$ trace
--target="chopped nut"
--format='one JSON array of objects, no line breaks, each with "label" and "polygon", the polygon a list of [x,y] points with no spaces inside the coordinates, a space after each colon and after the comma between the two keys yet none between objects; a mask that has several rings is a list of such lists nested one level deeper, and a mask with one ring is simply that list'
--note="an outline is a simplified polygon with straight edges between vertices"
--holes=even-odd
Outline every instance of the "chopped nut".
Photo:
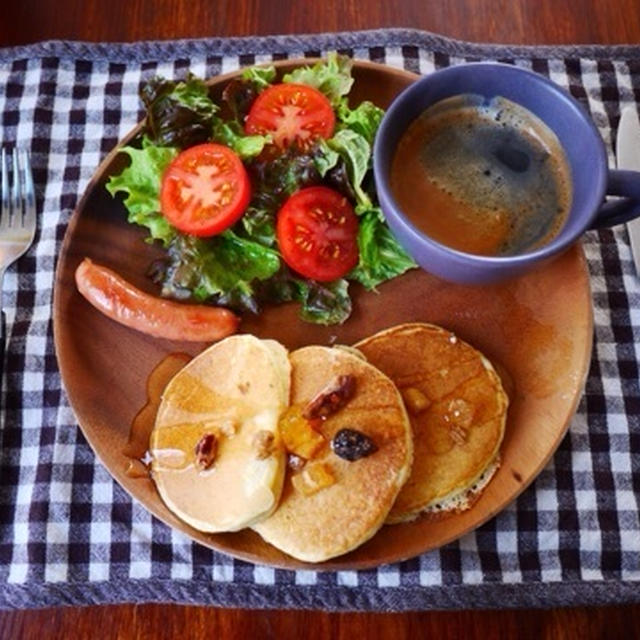
[{"label": "chopped nut", "polygon": [[273,432],[266,430],[260,430],[254,434],[253,441],[253,446],[256,452],[256,459],[261,460],[268,458],[273,452],[275,437]]},{"label": "chopped nut", "polygon": [[420,390],[414,387],[408,387],[403,389],[401,393],[408,411],[413,415],[417,415],[427,409],[431,403],[427,396]]},{"label": "chopped nut", "polygon": [[198,442],[195,448],[195,465],[201,470],[205,470],[211,467],[215,459],[217,451],[217,440],[215,434],[207,433]]},{"label": "chopped nut", "polygon": [[305,459],[299,456],[290,453],[287,457],[287,465],[291,470],[295,471],[299,471],[303,469],[306,463]]},{"label": "chopped nut", "polygon": [[226,436],[231,437],[235,435],[238,427],[237,423],[232,419],[228,419],[223,421],[220,425],[220,432]]},{"label": "chopped nut", "polygon": [[279,424],[280,433],[285,447],[288,451],[308,460],[314,457],[325,444],[325,440],[323,436],[312,428],[311,422],[303,417],[301,408],[296,405],[289,408],[281,418]]},{"label": "chopped nut", "polygon": [[250,388],[250,382],[248,381],[244,381],[246,382],[242,382],[238,383],[237,387],[241,394],[246,395],[248,392]]},{"label": "chopped nut", "polygon": [[308,419],[325,419],[339,410],[352,398],[355,392],[355,376],[349,374],[338,376],[337,380],[331,383],[308,404],[303,413],[303,416]]},{"label": "chopped nut", "polygon": [[450,401],[447,406],[447,414],[446,419],[451,422],[465,429],[469,428],[472,424],[474,415],[473,406],[462,398],[457,398]]},{"label": "chopped nut", "polygon": [[464,445],[467,439],[468,434],[467,430],[459,425],[454,425],[450,427],[449,433],[450,437],[453,442],[460,446]]},{"label": "chopped nut", "polygon": [[335,479],[330,466],[326,463],[316,463],[307,467],[302,472],[292,476],[292,482],[295,489],[307,496],[309,496],[335,483]]}]

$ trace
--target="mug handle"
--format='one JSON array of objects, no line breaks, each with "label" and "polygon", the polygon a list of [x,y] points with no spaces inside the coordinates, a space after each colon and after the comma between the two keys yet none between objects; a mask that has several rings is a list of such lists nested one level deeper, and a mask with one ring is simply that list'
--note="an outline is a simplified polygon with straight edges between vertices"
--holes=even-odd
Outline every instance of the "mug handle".
[{"label": "mug handle", "polygon": [[620,196],[622,198],[606,202],[601,206],[589,229],[596,229],[610,227],[630,221],[640,215],[640,172],[624,170],[610,170],[607,188],[607,195]]}]

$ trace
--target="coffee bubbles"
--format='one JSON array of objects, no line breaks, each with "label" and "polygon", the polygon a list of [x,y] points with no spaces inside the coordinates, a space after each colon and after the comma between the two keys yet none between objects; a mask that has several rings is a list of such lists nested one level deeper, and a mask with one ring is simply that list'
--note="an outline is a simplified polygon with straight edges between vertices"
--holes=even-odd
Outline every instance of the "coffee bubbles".
[{"label": "coffee bubbles", "polygon": [[554,133],[530,111],[502,97],[487,100],[477,95],[461,95],[441,101],[431,107],[412,123],[399,142],[391,167],[391,188],[396,201],[415,226],[438,242],[465,252],[486,255],[512,255],[527,252],[547,243],[558,233],[567,218],[571,203],[571,181],[569,167],[563,150]]}]

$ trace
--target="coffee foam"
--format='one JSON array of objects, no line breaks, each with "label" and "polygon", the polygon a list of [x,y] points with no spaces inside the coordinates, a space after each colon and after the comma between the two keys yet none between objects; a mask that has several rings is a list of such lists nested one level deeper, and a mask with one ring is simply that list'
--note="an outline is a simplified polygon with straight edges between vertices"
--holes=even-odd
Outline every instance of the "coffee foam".
[{"label": "coffee foam", "polygon": [[564,223],[570,206],[571,186],[569,170],[563,150],[555,135],[541,120],[524,108],[502,97],[487,100],[477,95],[463,95],[441,101],[423,113],[416,123],[423,137],[420,158],[426,176],[443,191],[465,205],[472,215],[498,217],[509,230],[498,251],[498,255],[511,255],[529,250],[546,242],[556,235]]}]

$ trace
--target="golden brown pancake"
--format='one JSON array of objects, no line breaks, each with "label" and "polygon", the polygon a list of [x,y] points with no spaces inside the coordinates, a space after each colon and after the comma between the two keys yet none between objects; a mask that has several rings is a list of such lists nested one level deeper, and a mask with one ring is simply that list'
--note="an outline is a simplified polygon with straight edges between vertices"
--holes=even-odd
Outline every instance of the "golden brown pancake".
[{"label": "golden brown pancake", "polygon": [[[355,345],[369,361],[392,379],[407,402],[414,438],[414,461],[411,476],[400,493],[387,519],[388,524],[411,520],[425,510],[462,510],[472,504],[466,498],[469,491],[477,491],[484,487],[498,466],[498,454],[504,431],[508,401],[500,380],[490,363],[482,354],[450,332],[434,325],[416,323],[396,326],[365,339]],[[425,404],[421,409],[409,401],[411,394]]]},{"label": "golden brown pancake", "polygon": [[[347,404],[315,428],[326,438],[326,444],[314,459],[304,466],[326,463],[336,481],[312,495],[305,495],[292,483],[293,471],[287,470],[280,506],[270,517],[252,526],[264,539],[293,557],[310,562],[319,562],[348,552],[372,537],[383,523],[401,487],[409,476],[413,450],[409,421],[400,395],[389,378],[358,356],[343,349],[313,346],[300,349],[290,354],[292,369],[291,404],[304,407],[340,375],[353,375],[355,379],[355,394]],[[337,456],[328,445],[334,435],[343,428],[356,429],[370,437],[378,448],[374,453],[351,462]]]},{"label": "golden brown pancake", "polygon": [[[164,392],[151,438],[152,476],[165,503],[177,516],[195,528],[209,532],[233,531],[243,528],[268,515],[276,508],[281,492],[286,460],[278,429],[278,421],[289,402],[290,368],[286,349],[275,341],[258,339],[248,335],[238,335],[226,339],[210,347],[187,364],[170,382]],[[196,448],[204,446],[211,434],[214,440],[209,468],[199,468]]]}]

